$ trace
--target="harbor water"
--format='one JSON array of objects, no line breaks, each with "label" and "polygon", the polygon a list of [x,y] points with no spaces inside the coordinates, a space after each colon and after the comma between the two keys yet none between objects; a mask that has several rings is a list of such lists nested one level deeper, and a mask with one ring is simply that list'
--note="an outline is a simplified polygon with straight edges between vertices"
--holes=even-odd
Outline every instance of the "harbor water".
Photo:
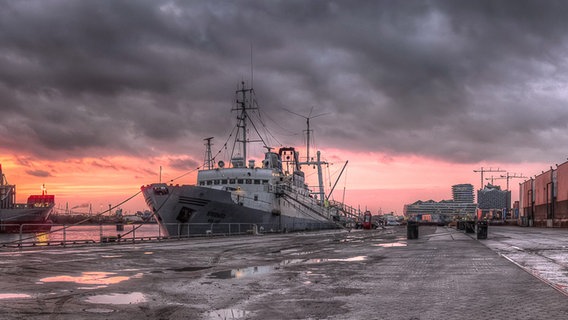
[{"label": "harbor water", "polygon": [[125,224],[120,228],[115,225],[78,225],[74,226],[62,225],[52,225],[50,232],[32,233],[0,233],[0,247],[10,247],[38,245],[43,246],[77,244],[87,243],[108,242],[120,240],[133,240],[156,239],[164,236],[160,229],[158,224]]}]

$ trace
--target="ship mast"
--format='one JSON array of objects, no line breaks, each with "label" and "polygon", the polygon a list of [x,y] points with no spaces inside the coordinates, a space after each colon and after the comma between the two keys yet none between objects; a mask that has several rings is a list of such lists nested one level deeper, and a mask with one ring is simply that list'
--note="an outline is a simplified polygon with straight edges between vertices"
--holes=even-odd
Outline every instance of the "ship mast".
[{"label": "ship mast", "polygon": [[[247,89],[243,80],[241,89],[236,91],[237,97],[236,101],[237,105],[231,110],[239,112],[237,116],[238,122],[237,126],[239,131],[242,131],[240,140],[237,132],[236,142],[240,142],[242,146],[242,150],[243,164],[247,164],[247,121],[248,115],[246,111],[258,109],[254,105],[252,100],[252,96],[253,88]],[[247,99],[247,93],[248,95],[248,102]]]},{"label": "ship mast", "polygon": [[203,139],[207,142],[205,143],[206,147],[206,151],[204,165],[207,169],[207,170],[211,170],[213,167],[213,162],[211,148],[211,140],[215,137],[211,137]]},{"label": "ship mast", "polygon": [[322,166],[327,164],[327,162],[321,160],[321,155],[320,151],[315,152],[317,156],[316,161],[312,161],[309,157],[309,142],[310,136],[309,131],[310,133],[309,121],[310,117],[306,117],[307,121],[307,139],[308,153],[307,151],[308,156],[305,162],[300,162],[299,165],[312,165],[317,167],[318,183],[318,190],[317,194],[319,194],[319,200],[322,206],[326,199],[325,195],[323,179]]}]

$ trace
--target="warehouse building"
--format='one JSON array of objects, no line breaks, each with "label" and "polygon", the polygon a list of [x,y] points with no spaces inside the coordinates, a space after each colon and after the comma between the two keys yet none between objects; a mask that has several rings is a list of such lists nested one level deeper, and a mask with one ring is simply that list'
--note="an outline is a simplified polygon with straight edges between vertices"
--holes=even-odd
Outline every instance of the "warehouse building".
[{"label": "warehouse building", "polygon": [[556,168],[551,167],[550,170],[545,171],[520,184],[519,192],[520,214],[519,221],[521,225],[529,226],[548,227],[568,227],[568,162],[565,162],[560,165],[556,165]]}]

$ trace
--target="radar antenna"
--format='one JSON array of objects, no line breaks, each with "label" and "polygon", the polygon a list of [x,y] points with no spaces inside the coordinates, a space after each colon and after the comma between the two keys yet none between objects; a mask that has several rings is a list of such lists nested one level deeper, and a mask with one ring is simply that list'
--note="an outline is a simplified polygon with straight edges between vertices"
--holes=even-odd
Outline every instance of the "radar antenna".
[{"label": "radar antenna", "polygon": [[285,108],[283,109],[288,112],[306,119],[306,123],[307,129],[305,130],[306,134],[306,162],[310,162],[310,134],[312,130],[310,128],[310,119],[311,119],[325,115],[329,114],[329,112],[322,113],[314,116],[311,115],[313,111],[313,107],[312,107],[309,112],[308,116],[305,116],[292,111]]}]

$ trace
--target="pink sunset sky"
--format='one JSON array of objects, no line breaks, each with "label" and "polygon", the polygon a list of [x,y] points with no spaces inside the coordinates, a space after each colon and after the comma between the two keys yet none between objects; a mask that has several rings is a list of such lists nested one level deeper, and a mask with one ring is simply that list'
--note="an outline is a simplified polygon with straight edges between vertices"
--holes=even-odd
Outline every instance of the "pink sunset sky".
[{"label": "pink sunset sky", "polygon": [[[344,1],[210,1],[198,2],[154,1],[32,1],[9,1],[0,13],[0,162],[9,183],[17,185],[19,202],[30,194],[40,192],[43,183],[60,208],[98,212],[136,195],[142,185],[158,181],[162,166],[162,180],[182,184],[195,184],[195,169],[204,163],[204,138],[214,137],[213,152],[221,151],[218,160],[228,154],[224,147],[235,123],[234,94],[242,80],[254,88],[260,112],[254,114],[270,147],[304,146],[306,117],[311,118],[313,145],[331,165],[326,173],[328,191],[346,160],[350,162],[332,197],[365,210],[402,213],[404,204],[425,200],[450,200],[452,184],[470,183],[480,189],[480,175],[473,170],[491,167],[530,177],[566,160],[568,133],[568,68],[567,3],[555,2],[360,1],[356,6]],[[147,209],[140,194],[120,207],[129,212]],[[511,179],[512,200],[518,199],[518,184],[525,179]],[[258,159],[263,149],[260,145],[250,153]],[[505,188],[505,179],[493,182]],[[484,174],[498,177],[505,172]]]},{"label": "pink sunset sky", "polygon": [[[28,195],[40,193],[44,184],[49,194],[55,194],[59,209],[63,210],[67,207],[74,212],[88,212],[90,206],[93,213],[107,210],[109,204],[113,206],[126,201],[120,208],[130,213],[148,209],[142,197],[138,192],[141,185],[159,181],[159,163],[168,163],[172,159],[146,159],[121,157],[113,158],[86,158],[55,162],[2,156],[0,159],[4,173],[9,183],[17,185],[18,200],[24,203]],[[451,199],[451,185],[470,182],[478,190],[480,182],[480,175],[472,171],[482,166],[490,167],[486,164],[458,164],[417,157],[392,157],[370,153],[355,153],[339,150],[325,150],[338,155],[349,157],[349,162],[334,191],[332,198],[363,210],[367,209],[376,214],[380,211],[384,213],[392,212],[402,214],[404,204],[411,203],[417,200],[436,200]],[[177,170],[168,166],[162,168],[162,182],[168,182],[175,178],[174,184],[195,184],[196,172]],[[525,169],[533,175],[545,168],[545,164],[532,163],[530,164],[502,164],[499,168],[512,168],[520,172]],[[330,163],[326,176],[332,176],[325,183],[327,193],[335,182],[344,162]],[[525,179],[510,179],[513,200],[518,200],[518,183]],[[494,183],[505,189],[506,184],[504,179],[495,179]],[[47,177],[33,176],[33,172],[51,172]],[[497,177],[504,173],[484,173],[486,178],[493,176]],[[313,184],[317,181],[313,172],[307,176]]]}]

